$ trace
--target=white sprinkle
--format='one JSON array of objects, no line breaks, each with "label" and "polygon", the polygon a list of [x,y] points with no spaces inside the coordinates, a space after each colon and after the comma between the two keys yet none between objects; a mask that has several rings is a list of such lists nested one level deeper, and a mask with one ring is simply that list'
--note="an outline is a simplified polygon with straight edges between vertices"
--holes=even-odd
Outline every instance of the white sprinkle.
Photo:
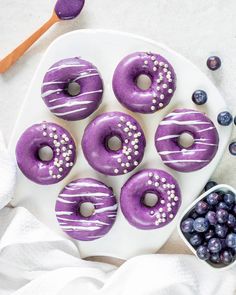
[{"label": "white sprinkle", "polygon": [[174,199],[174,201],[178,201],[180,199],[176,196]]},{"label": "white sprinkle", "polygon": [[157,102],[156,99],[154,99],[151,101],[155,104]]},{"label": "white sprinkle", "polygon": [[120,119],[123,123],[125,120],[126,119],[122,116],[121,115]]},{"label": "white sprinkle", "polygon": [[162,100],[164,99],[164,95],[162,93],[160,96],[161,101]]},{"label": "white sprinkle", "polygon": [[152,183],[152,181],[150,180],[148,180],[148,184],[151,185]]},{"label": "white sprinkle", "polygon": [[65,160],[68,161],[71,159],[68,157],[66,157]]},{"label": "white sprinkle", "polygon": [[139,148],[138,145],[134,145],[134,149],[138,150],[137,149]]},{"label": "white sprinkle", "polygon": [[161,180],[164,184],[166,182],[166,178],[161,178]]},{"label": "white sprinkle", "polygon": [[155,177],[154,175],[155,179],[159,180],[157,179],[159,179],[159,175],[155,175]]},{"label": "white sprinkle", "polygon": [[130,167],[130,163],[126,163],[126,166],[127,168]]},{"label": "white sprinkle", "polygon": [[118,169],[114,169],[114,173],[117,174],[119,173],[119,170]]},{"label": "white sprinkle", "polygon": [[123,172],[124,173],[126,174],[128,172],[126,168]]},{"label": "white sprinkle", "polygon": [[174,202],[171,203],[173,207],[174,206],[177,204]]},{"label": "white sprinkle", "polygon": [[133,158],[130,156],[128,156],[127,159],[130,160]]},{"label": "white sprinkle", "polygon": [[161,204],[165,204],[165,200],[161,200],[160,202]]},{"label": "white sprinkle", "polygon": [[125,143],[128,144],[129,140],[127,139],[125,139]]},{"label": "white sprinkle", "polygon": [[47,136],[47,133],[45,132],[43,132],[43,136]]},{"label": "white sprinkle", "polygon": [[157,58],[154,56],[152,56],[151,59],[153,61]]},{"label": "white sprinkle", "polygon": [[137,166],[138,166],[138,162],[136,161],[134,161],[134,165]]},{"label": "white sprinkle", "polygon": [[158,187],[159,185],[159,183],[157,182],[155,182],[155,187]]},{"label": "white sprinkle", "polygon": [[123,129],[125,132],[129,132],[129,129],[130,128],[126,127]]},{"label": "white sprinkle", "polygon": [[151,172],[149,172],[148,175],[149,177],[153,177],[153,173]]},{"label": "white sprinkle", "polygon": [[154,72],[157,71],[157,67],[153,67],[153,70]]},{"label": "white sprinkle", "polygon": [[121,158],[118,158],[117,161],[119,163],[123,162],[122,161]]},{"label": "white sprinkle", "polygon": [[55,133],[56,129],[54,126],[52,129]]},{"label": "white sprinkle", "polygon": [[51,133],[50,132],[49,137],[53,137],[53,133]]},{"label": "white sprinkle", "polygon": [[156,98],[157,96],[157,94],[155,93],[153,93],[153,97]]},{"label": "white sprinkle", "polygon": [[169,216],[172,220],[174,216],[175,215],[171,214]]},{"label": "white sprinkle", "polygon": [[52,176],[53,175],[53,171],[51,170],[49,170],[49,174]]},{"label": "white sprinkle", "polygon": [[158,61],[156,59],[154,62],[154,65],[158,65]]},{"label": "white sprinkle", "polygon": [[135,150],[134,155],[138,155],[139,153],[140,152],[136,151]]},{"label": "white sprinkle", "polygon": [[59,175],[58,173],[57,178],[60,179],[61,177],[60,173]]},{"label": "white sprinkle", "polygon": [[159,103],[159,107],[163,107],[163,103]]},{"label": "white sprinkle", "polygon": [[129,132],[128,135],[129,136],[131,137],[132,136],[132,132]]},{"label": "white sprinkle", "polygon": [[45,131],[47,128],[47,127],[44,123],[42,126]]},{"label": "white sprinkle", "polygon": [[163,208],[159,208],[159,211],[160,213],[163,212]]},{"label": "white sprinkle", "polygon": [[69,148],[72,149],[73,149],[73,145],[69,145]]},{"label": "white sprinkle", "polygon": [[160,86],[157,86],[156,89],[158,92],[160,90]]},{"label": "white sprinkle", "polygon": [[151,110],[154,111],[155,110],[155,106],[151,106]]},{"label": "white sprinkle", "polygon": [[120,128],[122,126],[119,122],[118,127]]},{"label": "white sprinkle", "polygon": [[147,65],[148,63],[147,59],[146,61],[145,59],[144,64]]},{"label": "white sprinkle", "polygon": [[172,89],[168,89],[168,93],[172,94],[171,93],[174,91]]},{"label": "white sprinkle", "polygon": [[59,172],[62,172],[63,170],[63,168],[59,168]]},{"label": "white sprinkle", "polygon": [[51,176],[54,178],[56,178],[56,175]]},{"label": "white sprinkle", "polygon": [[53,138],[56,139],[58,139],[58,136],[55,134]]}]

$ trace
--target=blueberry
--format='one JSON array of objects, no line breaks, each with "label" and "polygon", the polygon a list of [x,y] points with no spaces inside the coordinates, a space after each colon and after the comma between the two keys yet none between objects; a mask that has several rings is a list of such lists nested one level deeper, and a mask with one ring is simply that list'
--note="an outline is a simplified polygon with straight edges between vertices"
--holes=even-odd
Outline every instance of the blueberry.
[{"label": "blueberry", "polygon": [[210,257],[210,253],[207,247],[208,246],[204,246],[202,245],[198,247],[196,253],[199,258],[203,260],[208,260]]},{"label": "blueberry", "polygon": [[206,219],[208,220],[211,225],[216,225],[217,223],[216,213],[213,211],[209,211],[206,215]]},{"label": "blueberry", "polygon": [[195,247],[201,245],[202,241],[202,237],[198,234],[195,234],[191,236],[189,240],[190,244]]},{"label": "blueberry", "polygon": [[203,90],[196,90],[192,95],[192,100],[195,104],[200,105],[202,105],[206,103],[207,101],[207,93]]},{"label": "blueberry", "polygon": [[200,232],[205,232],[207,231],[209,227],[209,223],[207,219],[202,217],[199,217],[195,220],[194,221],[193,226],[195,231]]},{"label": "blueberry", "polygon": [[236,141],[234,141],[230,143],[229,148],[229,152],[234,156],[236,156]]},{"label": "blueberry", "polygon": [[209,229],[204,235],[205,240],[207,240],[207,241],[214,237],[215,233],[216,232],[212,229]]},{"label": "blueberry", "polygon": [[223,249],[227,248],[226,241],[225,239],[220,239],[222,247],[222,249]]},{"label": "blueberry", "polygon": [[217,205],[217,209],[223,209],[229,211],[231,209],[230,206],[228,206],[225,202],[221,202]]},{"label": "blueberry", "polygon": [[236,204],[235,203],[235,196],[233,192],[229,192],[225,194],[224,197],[224,202],[228,205]]},{"label": "blueberry", "polygon": [[233,229],[236,225],[236,219],[234,215],[233,214],[229,214],[227,224],[229,227],[233,227]]},{"label": "blueberry", "polygon": [[190,212],[189,217],[193,218],[194,219],[195,219],[199,216],[195,210],[194,210]]},{"label": "blueberry", "polygon": [[185,219],[183,222],[182,220],[181,227],[182,232],[186,233],[190,233],[193,232],[194,229],[193,228],[194,221],[192,218],[189,218]]},{"label": "blueberry", "polygon": [[228,227],[225,225],[217,224],[215,228],[216,235],[221,238],[225,238],[227,234],[228,230]]},{"label": "blueberry", "polygon": [[215,192],[214,192],[210,194],[209,194],[206,199],[208,204],[211,205],[217,205],[219,202],[221,198],[219,194]]},{"label": "blueberry", "polygon": [[218,184],[214,181],[208,181],[204,188],[205,191],[207,191],[211,189],[213,187],[217,185]]},{"label": "blueberry", "polygon": [[208,204],[204,201],[200,201],[196,204],[195,209],[195,211],[200,215],[206,214],[209,208]]},{"label": "blueberry", "polygon": [[226,245],[231,248],[235,248],[236,246],[236,235],[235,233],[231,233],[227,235],[226,240]]},{"label": "blueberry", "polygon": [[220,257],[219,253],[212,253],[210,256],[210,261],[215,264],[219,264],[220,262]]},{"label": "blueberry", "polygon": [[223,126],[228,126],[232,123],[233,119],[232,115],[227,111],[222,111],[224,112],[219,113],[217,119],[218,123]]},{"label": "blueberry", "polygon": [[227,265],[233,262],[234,259],[233,256],[232,252],[229,250],[223,250],[220,255],[221,262],[226,265]]},{"label": "blueberry", "polygon": [[218,223],[226,223],[228,220],[229,213],[224,209],[218,209],[216,212],[216,216]]},{"label": "blueberry", "polygon": [[207,66],[210,70],[214,71],[220,68],[221,66],[221,59],[217,56],[210,56],[207,60]]},{"label": "blueberry", "polygon": [[236,126],[236,115],[234,118],[234,123]]},{"label": "blueberry", "polygon": [[222,247],[220,239],[216,238],[211,238],[208,243],[208,248],[211,253],[217,253],[221,251]]},{"label": "blueberry", "polygon": [[236,215],[236,205],[235,205],[232,210],[232,213]]}]

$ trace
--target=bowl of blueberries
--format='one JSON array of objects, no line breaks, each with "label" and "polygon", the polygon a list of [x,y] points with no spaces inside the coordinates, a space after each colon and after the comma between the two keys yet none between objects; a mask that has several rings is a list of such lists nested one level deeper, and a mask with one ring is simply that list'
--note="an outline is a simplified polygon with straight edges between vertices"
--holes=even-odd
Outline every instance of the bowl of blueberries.
[{"label": "bowl of blueberries", "polygon": [[178,228],[180,236],[193,253],[203,262],[216,269],[224,269],[229,268],[236,264],[236,190],[231,186],[224,184],[214,185],[214,186],[207,190],[188,207],[183,214]]}]

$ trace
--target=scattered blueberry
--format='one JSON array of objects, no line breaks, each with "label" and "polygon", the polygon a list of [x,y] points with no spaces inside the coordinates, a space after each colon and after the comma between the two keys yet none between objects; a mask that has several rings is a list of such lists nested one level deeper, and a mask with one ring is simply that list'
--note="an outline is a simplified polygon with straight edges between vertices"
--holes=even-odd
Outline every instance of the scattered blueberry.
[{"label": "scattered blueberry", "polygon": [[214,237],[215,235],[215,231],[213,229],[209,229],[204,235],[205,240],[207,240],[207,241]]},{"label": "scattered blueberry", "polygon": [[211,253],[217,253],[221,251],[222,247],[220,239],[216,238],[211,238],[208,243],[208,248]]},{"label": "scattered blueberry", "polygon": [[224,197],[224,201],[227,205],[231,205],[235,203],[235,197],[234,193],[230,192],[229,192],[225,194]]},{"label": "scattered blueberry", "polygon": [[192,218],[188,218],[184,220],[181,224],[181,230],[185,233],[189,233],[193,232],[194,228],[193,229],[194,220]]},{"label": "scattered blueberry", "polygon": [[233,208],[232,213],[236,215],[236,204]]},{"label": "scattered blueberry", "polygon": [[210,261],[215,264],[221,263],[220,262],[220,257],[219,253],[212,253],[210,256]]},{"label": "scattered blueberry", "polygon": [[236,115],[234,118],[234,123],[236,126]]},{"label": "scattered blueberry", "polygon": [[221,59],[217,56],[210,56],[207,60],[207,66],[210,70],[214,71],[220,68],[221,66]]},{"label": "scattered blueberry", "polygon": [[209,223],[207,219],[203,217],[199,217],[195,220],[194,221],[193,226],[195,231],[200,232],[205,232],[207,231],[209,227]]},{"label": "scattered blueberry", "polygon": [[217,224],[215,228],[216,235],[221,238],[225,238],[227,234],[228,230],[228,227],[225,225]]},{"label": "scattered blueberry", "polygon": [[192,95],[192,100],[195,104],[200,105],[202,105],[206,103],[207,101],[207,93],[203,90],[196,90]]},{"label": "scattered blueberry", "polygon": [[210,257],[210,253],[207,247],[208,246],[204,246],[202,245],[198,247],[196,252],[198,257],[203,260],[208,260]]},{"label": "scattered blueberry", "polygon": [[208,204],[204,201],[200,201],[196,204],[195,209],[195,211],[200,215],[206,214],[209,208]]},{"label": "scattered blueberry", "polygon": [[231,233],[227,235],[226,240],[226,245],[231,248],[236,248],[236,235],[235,233]]},{"label": "scattered blueberry", "polygon": [[225,223],[227,222],[229,213],[224,209],[218,209],[216,212],[216,216],[218,223]]},{"label": "scattered blueberry", "polygon": [[208,204],[211,205],[217,205],[219,202],[221,198],[219,194],[215,192],[214,192],[210,194],[209,194],[206,199]]},{"label": "scattered blueberry", "polygon": [[227,111],[222,111],[224,112],[219,113],[217,119],[218,123],[223,126],[228,126],[232,123],[233,119],[232,115]]},{"label": "scattered blueberry", "polygon": [[206,215],[207,220],[208,220],[211,225],[216,225],[217,223],[216,213],[213,211],[209,211]]},{"label": "scattered blueberry", "polygon": [[236,156],[236,141],[235,141],[231,143],[230,143],[229,147],[229,151],[232,155]]},{"label": "scattered blueberry", "polygon": [[228,216],[228,219],[227,224],[229,227],[233,227],[233,229],[236,225],[236,219],[234,215],[230,213]]},{"label": "scattered blueberry", "polygon": [[198,234],[194,234],[194,235],[190,237],[189,241],[191,245],[195,247],[201,245],[202,241],[202,237]]},{"label": "scattered blueberry", "polygon": [[207,191],[211,189],[213,187],[217,185],[218,184],[214,181],[208,181],[204,188],[205,191]]},{"label": "scattered blueberry", "polygon": [[220,255],[221,262],[226,265],[227,265],[233,262],[234,259],[233,256],[232,252],[229,250],[224,250]]}]

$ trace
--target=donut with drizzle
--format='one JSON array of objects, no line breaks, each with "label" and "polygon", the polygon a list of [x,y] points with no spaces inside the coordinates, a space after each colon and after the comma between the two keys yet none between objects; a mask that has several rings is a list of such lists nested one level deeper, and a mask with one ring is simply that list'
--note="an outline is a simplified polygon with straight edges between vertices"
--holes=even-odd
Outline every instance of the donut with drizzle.
[{"label": "donut with drizzle", "polygon": [[[94,65],[87,61],[77,57],[73,58],[68,58],[59,61],[50,67],[44,78],[41,90],[41,96],[47,106],[52,113],[58,117],[70,121],[81,120],[87,117],[95,111],[99,106],[101,102],[103,93],[103,82],[97,69]],[[68,89],[70,83],[77,83],[80,89],[79,94],[73,96],[69,94]]]},{"label": "donut with drizzle", "polygon": [[[62,127],[54,123],[44,122],[43,123],[35,124],[25,130],[17,142],[16,151],[16,157],[17,163],[20,169],[25,176],[32,181],[39,184],[46,185],[54,184],[60,181],[66,177],[74,165],[76,157],[76,148],[74,140],[68,131]],[[45,161],[41,160],[39,156],[39,150],[45,147],[51,147],[53,155],[51,160]]]},{"label": "donut with drizzle", "polygon": [[[130,177],[121,190],[120,203],[122,212],[129,223],[136,228],[146,230],[157,229],[167,225],[174,219],[181,205],[181,193],[177,182],[171,175],[164,171],[155,169],[144,169]],[[144,204],[144,198],[147,193],[152,193],[156,195],[158,199],[156,203],[152,208]]]},{"label": "donut with drizzle", "polygon": [[[176,76],[172,66],[165,58],[160,55],[155,53],[135,52],[125,57],[118,65],[113,76],[113,90],[117,99],[118,99],[120,103],[133,112],[146,113],[153,113],[163,108],[168,105],[176,89]],[[147,75],[151,80],[151,86],[146,90],[140,89],[137,85],[137,78],[141,75]]]},{"label": "donut with drizzle", "polygon": [[[70,182],[60,193],[57,199],[55,208],[57,220],[63,231],[71,237],[78,240],[87,241],[98,239],[105,235],[111,228],[116,218],[117,210],[117,204],[116,199],[111,188],[108,187],[103,183],[94,179],[88,178],[80,179]],[[87,202],[94,204],[94,211],[90,217],[84,217],[80,212],[80,206]]]},{"label": "donut with drizzle", "polygon": [[[100,115],[93,120],[86,128],[82,140],[82,148],[85,156],[89,164],[96,170],[106,175],[120,175],[125,174],[131,171],[136,167],[137,167],[142,160],[146,143],[144,134],[141,127],[137,121],[131,116],[121,112],[109,112]],[[108,144],[109,139],[115,136],[121,140],[121,148],[115,151],[110,149]]]},{"label": "donut with drizzle", "polygon": [[[164,164],[173,169],[182,172],[190,172],[198,170],[209,164],[214,157],[218,149],[219,137],[213,122],[204,114],[196,110],[188,109],[176,109],[165,117],[160,123],[156,131],[155,138],[155,145],[158,152],[162,159]],[[185,149],[179,142],[179,139],[182,133],[189,133],[193,138],[193,144]]]}]

